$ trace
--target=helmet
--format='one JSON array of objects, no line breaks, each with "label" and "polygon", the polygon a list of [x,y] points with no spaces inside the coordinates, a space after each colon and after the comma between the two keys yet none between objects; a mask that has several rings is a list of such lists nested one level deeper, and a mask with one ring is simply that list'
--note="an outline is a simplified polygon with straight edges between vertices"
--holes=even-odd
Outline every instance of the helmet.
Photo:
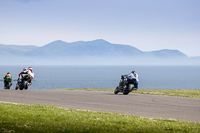
[{"label": "helmet", "polygon": [[23,71],[27,71],[27,68],[24,68]]},{"label": "helmet", "polygon": [[135,73],[135,71],[130,72],[133,73]]},{"label": "helmet", "polygon": [[28,70],[32,72],[33,72],[33,71],[32,67],[29,67]]},{"label": "helmet", "polygon": [[28,70],[32,70],[32,67],[29,67]]},{"label": "helmet", "polygon": [[7,77],[11,77],[11,74],[8,72],[6,76]]}]

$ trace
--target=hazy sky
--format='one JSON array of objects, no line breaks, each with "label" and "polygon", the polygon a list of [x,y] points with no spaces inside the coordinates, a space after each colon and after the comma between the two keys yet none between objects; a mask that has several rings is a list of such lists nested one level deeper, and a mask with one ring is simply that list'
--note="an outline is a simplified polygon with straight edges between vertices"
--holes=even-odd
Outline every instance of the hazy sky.
[{"label": "hazy sky", "polygon": [[47,44],[56,40],[62,40],[67,42],[84,41],[89,41],[97,39],[103,39],[111,43],[131,45],[143,51],[150,51],[164,49],[177,49],[189,56],[200,56],[200,0],[0,0],[0,44],[32,45],[42,46]]}]

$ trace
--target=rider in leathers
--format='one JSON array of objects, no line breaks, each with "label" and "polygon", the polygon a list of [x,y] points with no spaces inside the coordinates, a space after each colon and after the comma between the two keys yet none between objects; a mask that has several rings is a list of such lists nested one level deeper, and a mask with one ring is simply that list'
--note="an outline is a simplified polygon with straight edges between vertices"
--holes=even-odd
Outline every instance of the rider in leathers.
[{"label": "rider in leathers", "polygon": [[32,67],[29,67],[28,70],[28,74],[30,75],[30,79],[29,82],[31,86],[32,82],[32,81],[34,77],[34,73]]},{"label": "rider in leathers", "polygon": [[138,88],[138,83],[139,79],[138,78],[138,74],[134,71],[132,71],[128,76],[128,82],[130,80],[134,80],[134,87],[135,89],[133,90],[137,90]]}]

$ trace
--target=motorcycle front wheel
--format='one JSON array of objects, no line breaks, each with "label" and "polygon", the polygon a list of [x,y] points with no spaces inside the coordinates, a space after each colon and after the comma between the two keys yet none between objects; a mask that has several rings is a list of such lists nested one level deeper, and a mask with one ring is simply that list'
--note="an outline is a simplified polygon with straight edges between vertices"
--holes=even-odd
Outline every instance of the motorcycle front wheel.
[{"label": "motorcycle front wheel", "polygon": [[119,88],[118,85],[114,91],[114,94],[118,94],[119,92]]}]

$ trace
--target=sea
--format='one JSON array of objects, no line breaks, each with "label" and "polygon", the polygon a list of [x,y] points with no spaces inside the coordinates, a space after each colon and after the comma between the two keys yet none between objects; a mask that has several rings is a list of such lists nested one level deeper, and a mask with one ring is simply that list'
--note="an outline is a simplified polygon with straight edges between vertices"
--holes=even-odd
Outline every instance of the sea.
[{"label": "sea", "polygon": [[[79,88],[84,89],[88,88],[101,89],[114,89],[119,83],[121,75],[129,74],[133,69],[137,72],[139,76],[139,89],[166,89],[166,90],[170,89],[174,90],[175,89],[200,89],[200,66],[32,66],[35,76],[32,85],[27,89],[33,90],[56,89],[75,89]],[[12,75],[13,81],[13,85],[11,86],[11,90],[15,88],[17,82],[18,74],[22,71],[24,67],[30,67],[28,66],[0,66],[0,89],[3,89],[3,78],[8,71]]]}]

